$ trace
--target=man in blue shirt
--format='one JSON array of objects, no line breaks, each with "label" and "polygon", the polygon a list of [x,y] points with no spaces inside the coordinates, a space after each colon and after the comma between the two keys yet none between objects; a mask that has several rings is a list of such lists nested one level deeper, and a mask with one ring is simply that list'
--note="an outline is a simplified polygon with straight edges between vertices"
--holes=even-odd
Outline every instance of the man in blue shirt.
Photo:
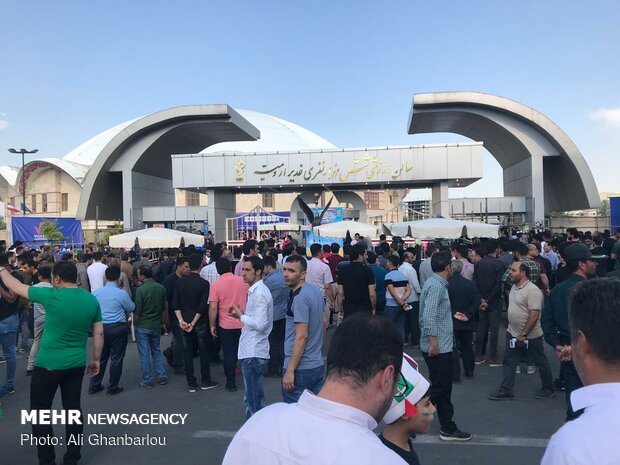
[{"label": "man in blue shirt", "polygon": [[321,351],[323,343],[323,321],[324,299],[319,289],[315,286],[306,284],[305,279],[307,264],[305,257],[293,255],[288,257],[283,267],[284,281],[291,290],[286,317],[284,374],[282,384],[283,401],[287,403],[296,403],[306,388],[317,395],[324,384],[324,365]]},{"label": "man in blue shirt", "polygon": [[[384,277],[385,288],[386,286],[385,299],[386,302],[384,316],[393,321],[404,340],[405,330],[404,332],[405,310],[406,302],[411,293],[411,289],[408,278],[401,272],[398,269],[400,261],[398,256],[392,255],[387,258],[388,273]],[[407,304],[407,308],[410,310],[411,306]]]},{"label": "man in blue shirt", "polygon": [[102,383],[108,360],[110,360],[109,382],[107,392],[108,397],[122,392],[123,388],[118,386],[122,373],[123,361],[126,350],[128,336],[127,315],[134,311],[135,306],[125,291],[119,287],[119,282],[121,271],[119,267],[108,267],[105,271],[106,285],[92,292],[97,299],[101,308],[104,331],[104,343],[100,363],[100,372],[90,380],[89,394],[94,394],[104,389]]},{"label": "man in blue shirt", "polygon": [[271,292],[273,301],[273,326],[269,336],[270,354],[267,371],[265,377],[281,377],[284,363],[284,346],[286,319],[286,314],[290,291],[284,281],[284,277],[281,271],[277,269],[276,260],[274,256],[265,256],[263,260],[265,268],[265,275],[263,282]]},{"label": "man in blue shirt", "polygon": [[448,281],[452,275],[452,258],[449,251],[445,250],[433,254],[430,261],[433,274],[425,280],[420,298],[420,325],[421,331],[420,348],[429,370],[429,377],[431,384],[431,401],[436,406],[441,427],[440,439],[447,441],[466,441],[471,439],[471,434],[459,430],[453,420],[454,408],[451,402],[453,359],[453,326],[450,300],[447,287]]},{"label": "man in blue shirt", "polygon": [[[384,312],[386,296],[385,283],[385,276],[387,273],[387,258],[382,256],[378,257],[374,252],[367,252],[367,263],[373,274],[376,286],[376,314],[380,315]],[[382,257],[386,264],[385,267],[382,265],[377,263]]]}]

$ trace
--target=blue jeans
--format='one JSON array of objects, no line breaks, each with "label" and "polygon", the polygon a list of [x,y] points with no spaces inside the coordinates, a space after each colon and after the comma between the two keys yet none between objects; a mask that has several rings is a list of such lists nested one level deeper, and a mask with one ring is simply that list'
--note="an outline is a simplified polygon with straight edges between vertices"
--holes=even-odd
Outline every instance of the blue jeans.
[{"label": "blue jeans", "polygon": [[135,330],[136,341],[142,370],[142,382],[148,384],[153,384],[153,378],[151,368],[151,356],[152,358],[156,373],[159,381],[167,379],[167,374],[164,366],[163,357],[160,348],[160,344],[161,330],[136,327]]},{"label": "blue jeans", "polygon": [[405,318],[405,312],[401,306],[392,306],[386,305],[384,311],[383,316],[393,321],[397,328],[404,341],[405,330],[404,326]]},{"label": "blue jeans", "polygon": [[4,355],[6,359],[7,369],[7,375],[5,387],[10,388],[14,387],[14,383],[16,370],[16,338],[19,318],[16,312],[10,316],[0,321],[0,343],[2,346]]},{"label": "blue jeans", "polygon": [[244,401],[246,410],[245,415],[246,421],[254,414],[265,406],[265,402],[263,386],[263,371],[264,367],[267,363],[268,359],[254,358],[242,359],[242,372],[244,381],[245,389]]},{"label": "blue jeans", "polygon": [[286,403],[296,403],[299,399],[301,395],[306,389],[316,394],[318,394],[324,383],[324,375],[325,367],[321,366],[313,369],[303,370],[295,370],[294,390],[290,392],[285,391],[283,387],[282,390],[283,401]]}]

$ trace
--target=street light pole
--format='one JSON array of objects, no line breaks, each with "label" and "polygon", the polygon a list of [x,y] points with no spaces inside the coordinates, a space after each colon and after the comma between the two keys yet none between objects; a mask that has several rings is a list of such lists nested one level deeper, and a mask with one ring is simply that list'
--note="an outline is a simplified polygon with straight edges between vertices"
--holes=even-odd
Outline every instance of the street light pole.
[{"label": "street light pole", "polygon": [[26,216],[26,195],[25,174],[24,170],[25,166],[25,154],[34,154],[38,152],[38,149],[28,150],[22,148],[18,150],[13,148],[9,148],[8,151],[11,153],[16,154],[21,153],[22,159],[22,174],[21,178],[22,190],[22,195],[23,215]]}]

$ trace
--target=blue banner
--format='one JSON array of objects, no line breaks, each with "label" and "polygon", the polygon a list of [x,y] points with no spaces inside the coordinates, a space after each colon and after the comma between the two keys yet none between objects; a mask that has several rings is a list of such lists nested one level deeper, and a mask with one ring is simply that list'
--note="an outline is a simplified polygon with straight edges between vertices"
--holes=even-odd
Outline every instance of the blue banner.
[{"label": "blue banner", "polygon": [[620,197],[609,197],[610,209],[610,213],[611,233],[614,234],[620,229]]},{"label": "blue banner", "polygon": [[[327,244],[338,243],[342,249],[343,243],[343,238],[333,238],[318,236],[314,235],[313,231],[307,231],[305,238],[307,247],[314,243],[318,243],[322,245]],[[327,224],[342,221],[344,220],[344,207],[332,207],[328,209],[323,217],[321,224]],[[315,216],[320,215],[323,209],[322,207],[316,208],[316,207],[312,209]]]},{"label": "blue banner", "polygon": [[[23,217],[17,216],[11,216],[12,232],[12,238],[13,242],[20,241],[29,246],[38,246],[52,242],[67,248],[73,246],[82,246],[84,242],[82,229],[80,221],[74,218],[48,218],[27,216]],[[47,221],[56,221],[57,228],[64,237],[59,240],[50,241],[42,234],[42,224]]]},{"label": "blue banner", "polygon": [[[327,224],[345,220],[344,219],[344,207],[330,207],[325,213],[322,220],[321,224]],[[323,207],[315,207],[311,209],[316,217],[320,215],[323,210]]]},{"label": "blue banner", "polygon": [[283,212],[275,212],[271,213],[265,212],[260,212],[259,216],[255,211],[247,214],[243,213],[237,213],[237,221],[236,219],[237,230],[253,230],[257,229],[257,215],[260,219],[260,224],[282,222],[289,222],[290,216],[290,211],[285,211]]}]

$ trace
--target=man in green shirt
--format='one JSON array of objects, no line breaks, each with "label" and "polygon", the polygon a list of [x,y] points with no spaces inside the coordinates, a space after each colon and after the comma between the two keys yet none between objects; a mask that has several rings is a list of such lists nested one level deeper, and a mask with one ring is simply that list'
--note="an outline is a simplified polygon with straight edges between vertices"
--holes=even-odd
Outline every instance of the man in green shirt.
[{"label": "man in green shirt", "polygon": [[167,297],[165,288],[154,280],[152,268],[144,265],[138,269],[138,279],[142,284],[136,291],[134,321],[136,340],[142,371],[142,378],[141,387],[148,389],[153,388],[153,378],[151,368],[151,358],[153,362],[159,385],[167,384],[167,376],[160,347],[160,340],[162,327],[167,331],[169,320],[167,309]]},{"label": "man in green shirt", "polygon": [[[53,288],[41,287],[37,288],[23,284],[6,269],[0,269],[0,278],[6,287],[17,295],[43,305],[46,309],[45,327],[31,380],[30,406],[31,410],[51,410],[56,390],[60,385],[63,410],[81,410],[81,386],[86,365],[88,332],[92,327],[94,348],[92,361],[88,365],[88,370],[91,377],[99,373],[99,362],[103,344],[103,326],[99,303],[94,296],[77,286],[77,269],[74,263],[64,261],[55,264],[52,273]],[[79,439],[84,431],[80,413],[80,424],[71,423],[66,425],[66,434],[64,438],[67,450],[63,458],[64,465],[75,465],[81,457]],[[40,465],[55,465],[55,455],[54,446],[47,444],[46,437],[54,435],[52,425],[32,424],[33,437],[40,439],[37,446]]]}]

